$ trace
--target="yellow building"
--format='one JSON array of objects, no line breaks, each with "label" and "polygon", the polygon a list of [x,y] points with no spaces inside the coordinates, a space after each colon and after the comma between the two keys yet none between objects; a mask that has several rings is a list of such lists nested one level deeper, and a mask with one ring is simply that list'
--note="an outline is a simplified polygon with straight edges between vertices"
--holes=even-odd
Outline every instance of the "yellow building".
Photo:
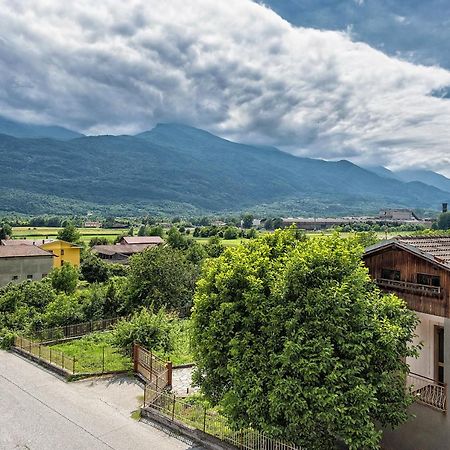
[{"label": "yellow building", "polygon": [[75,266],[80,266],[80,259],[81,247],[75,244],[68,242],[60,240],[55,240],[50,242],[45,243],[39,246],[41,249],[49,251],[53,253],[56,257],[53,258],[53,267],[61,267],[65,263],[69,263]]}]

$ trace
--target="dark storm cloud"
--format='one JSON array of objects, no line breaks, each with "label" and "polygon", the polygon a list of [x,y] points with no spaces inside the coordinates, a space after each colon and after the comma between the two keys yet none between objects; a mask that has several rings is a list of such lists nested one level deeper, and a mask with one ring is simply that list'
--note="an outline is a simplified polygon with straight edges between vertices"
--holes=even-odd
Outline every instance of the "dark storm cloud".
[{"label": "dark storm cloud", "polygon": [[[236,140],[278,146],[297,154],[327,158],[351,158],[358,162],[373,162],[401,166],[430,161],[430,156],[439,164],[445,156],[450,118],[450,101],[429,95],[450,85],[450,72],[436,67],[424,67],[390,57],[362,43],[356,43],[345,33],[293,27],[270,10],[248,0],[213,1],[209,0],[172,0],[165,2],[134,0],[118,2],[112,0],[65,2],[45,0],[3,1],[0,10],[0,113],[15,119],[63,125],[89,133],[131,133],[148,129],[160,121],[185,122]],[[352,2],[353,8],[367,7],[367,2]],[[406,22],[397,13],[396,22]]]}]

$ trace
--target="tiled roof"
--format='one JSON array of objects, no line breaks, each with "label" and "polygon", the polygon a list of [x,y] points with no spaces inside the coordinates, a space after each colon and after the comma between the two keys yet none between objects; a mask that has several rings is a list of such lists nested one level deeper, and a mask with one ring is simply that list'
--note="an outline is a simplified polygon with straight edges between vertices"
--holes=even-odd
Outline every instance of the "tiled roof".
[{"label": "tiled roof", "polygon": [[401,237],[397,238],[397,241],[415,247],[421,251],[429,254],[442,260],[446,262],[450,262],[450,236],[411,236],[409,237]]},{"label": "tiled roof", "polygon": [[44,244],[49,243],[54,241],[54,239],[41,239],[37,240],[21,239],[8,239],[4,240],[1,240],[0,244],[3,246],[18,245],[30,245],[39,246]]},{"label": "tiled roof", "polygon": [[450,236],[400,236],[380,242],[365,249],[365,255],[367,255],[385,248],[396,246],[404,249],[417,255],[444,266],[448,269],[450,268]]},{"label": "tiled roof", "polygon": [[132,245],[124,244],[117,244],[115,245],[97,245],[92,247],[92,249],[95,253],[99,253],[107,255],[121,254],[125,255],[129,255],[141,252],[148,248],[156,246],[158,244],[136,244]]},{"label": "tiled roof", "polygon": [[36,246],[32,245],[22,245],[10,245],[0,246],[0,258],[22,257],[43,256],[47,256],[54,257],[53,253],[43,250]]},{"label": "tiled roof", "polygon": [[164,240],[159,236],[125,236],[121,238],[121,242],[123,242],[126,244],[156,244],[160,244],[164,243]]}]

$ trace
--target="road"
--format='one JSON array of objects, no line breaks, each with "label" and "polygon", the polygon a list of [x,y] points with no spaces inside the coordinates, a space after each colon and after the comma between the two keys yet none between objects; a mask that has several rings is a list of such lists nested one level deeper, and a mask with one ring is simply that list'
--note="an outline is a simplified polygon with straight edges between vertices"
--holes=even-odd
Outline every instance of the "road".
[{"label": "road", "polygon": [[104,378],[72,383],[68,383],[28,361],[8,352],[0,351],[0,449],[60,450],[112,450],[129,450],[152,449],[163,450],[192,449],[193,447],[145,423],[137,421],[131,418],[132,411],[137,409],[141,388],[131,379],[123,377]]}]

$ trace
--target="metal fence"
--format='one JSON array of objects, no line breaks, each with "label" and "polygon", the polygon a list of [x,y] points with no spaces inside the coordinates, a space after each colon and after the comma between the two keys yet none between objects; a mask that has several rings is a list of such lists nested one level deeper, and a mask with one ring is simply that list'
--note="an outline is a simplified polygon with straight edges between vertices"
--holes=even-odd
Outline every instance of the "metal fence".
[{"label": "metal fence", "polygon": [[105,331],[112,328],[122,318],[118,317],[115,318],[98,320],[52,328],[34,332],[33,338],[41,342],[47,342],[81,337],[90,333],[100,331]]},{"label": "metal fence", "polygon": [[15,336],[13,346],[22,351],[33,356],[40,362],[45,362],[62,369],[69,375],[87,375],[124,372],[131,369],[131,360],[121,354],[122,361],[118,360],[117,353],[115,349],[108,347],[103,347],[102,351],[92,357],[76,358],[70,356],[59,350],[40,342],[33,341],[27,338],[20,336]]},{"label": "metal fence", "polygon": [[410,389],[416,401],[436,409],[445,413],[447,410],[447,385],[434,380],[411,372],[407,377],[407,385]]},{"label": "metal fence", "polygon": [[172,421],[176,420],[185,424],[192,428],[198,429],[240,449],[245,450],[301,450],[297,446],[274,439],[261,432],[251,429],[235,431],[228,426],[226,419],[217,412],[207,408],[200,404],[191,403],[185,400],[181,400],[173,394],[154,390],[149,386],[145,386],[144,405],[158,411]]},{"label": "metal fence", "polygon": [[45,345],[20,336],[14,336],[14,347],[18,348],[27,353],[34,356],[39,360],[47,362],[61,368],[66,371],[72,374],[76,374],[76,360],[60,351],[52,348]]}]

